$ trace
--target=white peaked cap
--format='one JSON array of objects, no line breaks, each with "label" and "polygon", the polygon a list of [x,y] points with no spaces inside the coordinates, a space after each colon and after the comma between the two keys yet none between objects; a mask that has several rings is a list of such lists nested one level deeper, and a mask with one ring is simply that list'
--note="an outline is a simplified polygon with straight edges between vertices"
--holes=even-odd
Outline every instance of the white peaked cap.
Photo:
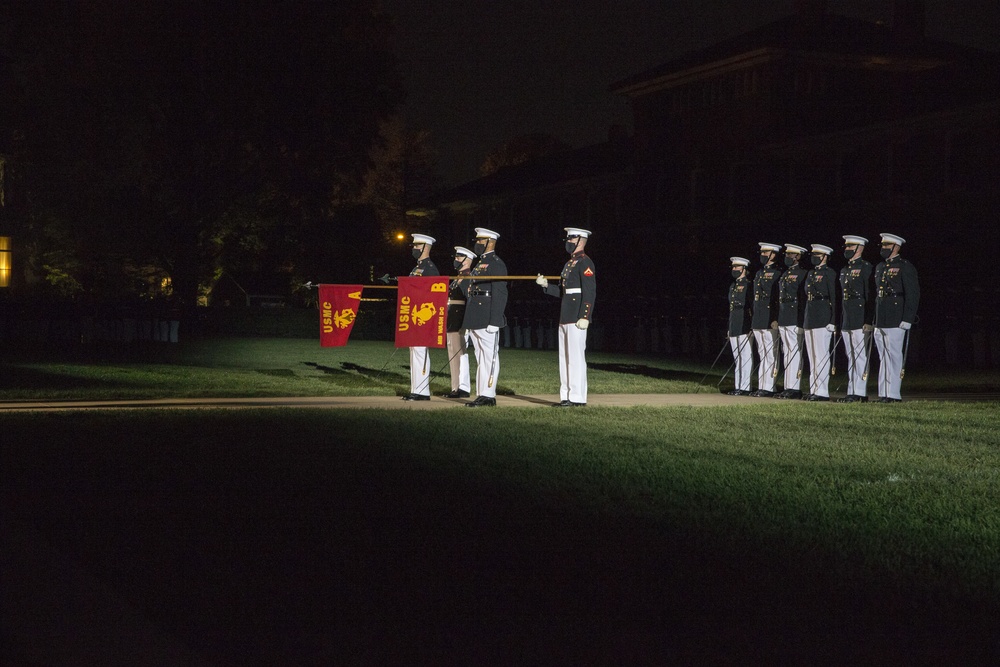
[{"label": "white peaked cap", "polygon": [[585,238],[589,238],[591,232],[588,230],[572,227],[563,228],[567,237],[579,236]]},{"label": "white peaked cap", "polygon": [[762,242],[758,244],[761,250],[768,250],[772,251],[777,252],[781,250],[781,246],[779,244],[775,244],[771,243]]},{"label": "white peaked cap", "polygon": [[743,267],[749,266],[749,260],[745,258],[739,257],[731,257],[730,259],[732,265],[745,266]]},{"label": "white peaked cap", "polygon": [[881,237],[883,242],[888,242],[896,244],[901,245],[905,243],[905,239],[897,235],[888,233],[881,233]]},{"label": "white peaked cap", "polygon": [[802,254],[808,252],[808,250],[801,246],[789,243],[785,244],[786,252],[787,253],[789,252]]},{"label": "white peaked cap", "polygon": [[424,234],[416,233],[411,234],[414,244],[430,244],[432,245],[437,241],[432,237]]},{"label": "white peaked cap", "polygon": [[468,249],[464,247],[460,246],[455,246],[455,255],[463,255],[472,259],[476,259],[475,253]]},{"label": "white peaked cap", "polygon": [[496,232],[485,228],[478,228],[478,226],[475,230],[476,234],[476,238],[483,238],[498,239],[500,235]]},{"label": "white peaked cap", "polygon": [[855,244],[860,245],[866,245],[869,241],[865,238],[860,236],[854,235],[844,235],[843,238],[846,246],[847,245]]},{"label": "white peaked cap", "polygon": [[828,255],[832,255],[833,249],[828,246],[820,244],[811,244],[812,252],[816,252]]}]

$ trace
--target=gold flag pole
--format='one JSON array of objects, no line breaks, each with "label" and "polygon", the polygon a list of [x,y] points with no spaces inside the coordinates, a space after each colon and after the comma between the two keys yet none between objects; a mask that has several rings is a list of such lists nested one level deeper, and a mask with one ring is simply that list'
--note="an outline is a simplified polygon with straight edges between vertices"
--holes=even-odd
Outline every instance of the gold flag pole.
[{"label": "gold flag pole", "polygon": [[[511,276],[513,275],[497,276],[480,275],[478,276],[469,275],[467,276],[421,276],[425,278],[434,277],[449,280],[478,280],[482,282],[502,280],[536,280],[538,275],[526,276]],[[398,286],[388,285],[362,285],[362,289],[398,289]],[[541,276],[548,280],[561,280],[561,276]]]},{"label": "gold flag pole", "polygon": [[[497,280],[536,280],[539,276],[537,275],[527,276],[507,275],[503,276],[481,275],[470,275],[468,276],[457,276],[451,279],[459,279],[457,280],[467,279],[484,281]],[[560,280],[562,276],[541,276],[548,280]]]}]

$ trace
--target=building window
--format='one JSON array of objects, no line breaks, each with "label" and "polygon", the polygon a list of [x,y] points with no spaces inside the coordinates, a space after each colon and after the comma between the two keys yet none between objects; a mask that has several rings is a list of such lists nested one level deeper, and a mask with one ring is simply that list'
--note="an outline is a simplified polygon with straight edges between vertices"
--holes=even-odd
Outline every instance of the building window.
[{"label": "building window", "polygon": [[998,161],[993,149],[996,145],[996,135],[992,140],[984,133],[967,130],[955,134],[952,138],[948,170],[949,186],[956,189],[970,191],[991,189],[999,176]]},{"label": "building window", "polygon": [[885,199],[888,185],[888,146],[881,141],[861,146],[844,154],[841,166],[842,201],[875,201]]}]

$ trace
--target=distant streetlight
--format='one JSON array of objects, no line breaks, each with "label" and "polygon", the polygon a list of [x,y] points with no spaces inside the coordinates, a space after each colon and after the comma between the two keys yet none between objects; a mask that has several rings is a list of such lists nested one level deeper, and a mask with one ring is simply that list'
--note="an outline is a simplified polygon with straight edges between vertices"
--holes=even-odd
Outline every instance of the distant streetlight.
[{"label": "distant streetlight", "polygon": [[12,270],[12,260],[11,237],[5,236],[0,236],[0,288],[5,288],[10,286]]},{"label": "distant streetlight", "polygon": [[405,240],[406,236],[405,234],[401,232],[397,232],[395,236],[396,240],[402,241]]}]

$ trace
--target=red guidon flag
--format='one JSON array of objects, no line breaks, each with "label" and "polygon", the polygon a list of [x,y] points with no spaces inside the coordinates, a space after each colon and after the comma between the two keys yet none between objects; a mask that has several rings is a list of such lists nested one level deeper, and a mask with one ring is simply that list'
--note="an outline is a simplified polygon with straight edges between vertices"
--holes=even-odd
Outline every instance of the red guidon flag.
[{"label": "red guidon flag", "polygon": [[395,341],[395,347],[431,347],[442,348],[446,346],[446,325],[448,286],[448,278],[439,276],[421,277],[399,277]]},{"label": "red guidon flag", "polygon": [[345,285],[319,284],[320,325],[320,341],[322,347],[333,347],[346,345],[358,312],[361,297],[362,285]]}]

